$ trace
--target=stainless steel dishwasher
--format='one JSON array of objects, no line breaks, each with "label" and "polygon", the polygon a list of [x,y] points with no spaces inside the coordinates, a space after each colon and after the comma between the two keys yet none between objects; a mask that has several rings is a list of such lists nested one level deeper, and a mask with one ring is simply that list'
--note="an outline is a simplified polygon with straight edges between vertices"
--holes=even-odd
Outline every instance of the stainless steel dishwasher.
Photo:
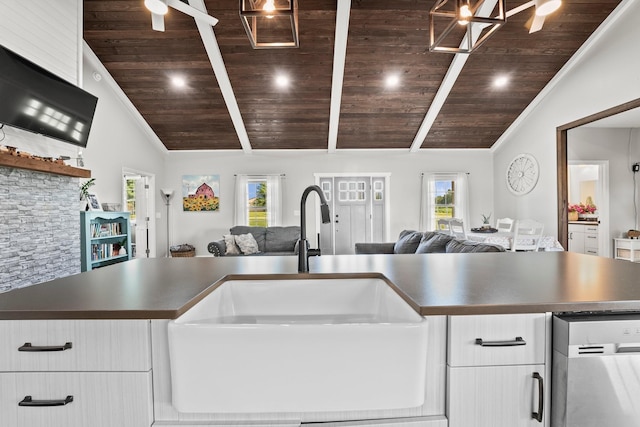
[{"label": "stainless steel dishwasher", "polygon": [[640,427],[640,313],[621,313],[591,314],[558,315],[553,317],[553,350],[551,427]]}]

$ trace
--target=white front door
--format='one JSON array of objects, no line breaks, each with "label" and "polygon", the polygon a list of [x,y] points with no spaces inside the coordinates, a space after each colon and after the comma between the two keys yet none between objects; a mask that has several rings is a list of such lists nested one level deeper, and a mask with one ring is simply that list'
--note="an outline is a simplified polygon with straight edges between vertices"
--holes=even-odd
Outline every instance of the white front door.
[{"label": "white front door", "polygon": [[319,184],[329,204],[331,213],[331,224],[321,224],[320,231],[320,246],[324,254],[354,254],[355,243],[366,242],[382,242],[386,237],[386,226],[387,198],[385,192],[386,181],[384,176],[327,176],[319,178]]}]

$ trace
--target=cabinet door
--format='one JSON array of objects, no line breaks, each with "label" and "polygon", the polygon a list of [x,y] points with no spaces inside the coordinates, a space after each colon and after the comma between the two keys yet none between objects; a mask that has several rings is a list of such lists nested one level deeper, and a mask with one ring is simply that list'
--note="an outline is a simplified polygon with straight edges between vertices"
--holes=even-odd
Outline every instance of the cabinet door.
[{"label": "cabinet door", "polygon": [[0,425],[16,427],[34,427],[38,426],[59,427],[149,427],[153,421],[152,412],[151,372],[100,373],[49,372],[51,373],[0,373]]},{"label": "cabinet door", "polygon": [[449,316],[449,333],[448,364],[453,367],[470,366],[509,365],[538,364],[545,363],[545,314],[503,314],[501,315]]},{"label": "cabinet door", "polygon": [[[524,365],[516,366],[457,367],[448,369],[448,379],[449,397],[447,411],[447,416],[449,420],[449,427],[522,427],[543,426],[546,416],[546,409],[539,408],[539,403],[547,391],[542,385],[543,380],[534,378],[534,373],[538,373],[542,379],[544,372],[544,365]],[[542,420],[538,421],[533,414],[542,412]]]},{"label": "cabinet door", "polygon": [[584,235],[584,253],[594,255],[598,255],[598,235],[597,230],[594,232],[586,232]]},{"label": "cabinet door", "polygon": [[570,253],[571,252],[584,253],[585,237],[584,232],[573,231],[569,231],[569,237],[568,244]]},{"label": "cabinet door", "polygon": [[149,320],[124,320],[8,320],[0,322],[0,371],[148,371],[151,367]]}]

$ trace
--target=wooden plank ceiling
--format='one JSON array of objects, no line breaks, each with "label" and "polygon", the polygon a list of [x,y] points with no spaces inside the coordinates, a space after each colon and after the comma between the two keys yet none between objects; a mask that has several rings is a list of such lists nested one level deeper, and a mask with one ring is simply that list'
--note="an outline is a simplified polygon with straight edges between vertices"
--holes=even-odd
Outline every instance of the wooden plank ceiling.
[{"label": "wooden plank ceiling", "polygon": [[[169,150],[204,150],[241,149],[240,141],[193,18],[173,9],[165,17],[165,33],[152,31],[150,14],[140,0],[84,0],[84,39]],[[428,14],[434,0],[352,0],[349,24],[337,142],[337,149],[409,149],[445,75],[454,55],[428,52]],[[240,20],[237,0],[206,0],[207,12],[219,20],[214,31],[252,149],[328,149],[337,0],[299,0],[299,48],[254,50],[250,45]],[[490,148],[502,134],[618,4],[620,0],[565,0],[560,10],[547,18],[541,31],[529,35],[526,25],[533,13],[532,8],[515,15],[476,52],[470,55],[460,75],[422,143],[421,148]],[[500,74],[509,76],[510,82],[503,90],[494,88],[491,81]],[[288,75],[292,83],[283,90],[273,83],[277,74]],[[401,82],[397,88],[385,88],[384,81],[389,74],[396,74]],[[188,83],[184,89],[175,88],[169,83],[173,75],[181,75]],[[523,0],[507,1],[508,10],[522,4]]]}]

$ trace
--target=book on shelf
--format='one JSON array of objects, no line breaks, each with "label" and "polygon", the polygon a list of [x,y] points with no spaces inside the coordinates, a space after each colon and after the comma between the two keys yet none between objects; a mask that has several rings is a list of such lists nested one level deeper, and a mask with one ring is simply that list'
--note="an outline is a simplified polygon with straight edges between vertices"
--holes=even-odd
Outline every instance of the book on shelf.
[{"label": "book on shelf", "polygon": [[122,224],[118,222],[102,223],[96,223],[90,223],[90,229],[91,237],[94,238],[106,237],[117,236],[122,234]]},{"label": "book on shelf", "polygon": [[110,258],[120,256],[119,251],[114,250],[112,243],[104,243],[100,244],[91,244],[91,261],[97,261]]}]

